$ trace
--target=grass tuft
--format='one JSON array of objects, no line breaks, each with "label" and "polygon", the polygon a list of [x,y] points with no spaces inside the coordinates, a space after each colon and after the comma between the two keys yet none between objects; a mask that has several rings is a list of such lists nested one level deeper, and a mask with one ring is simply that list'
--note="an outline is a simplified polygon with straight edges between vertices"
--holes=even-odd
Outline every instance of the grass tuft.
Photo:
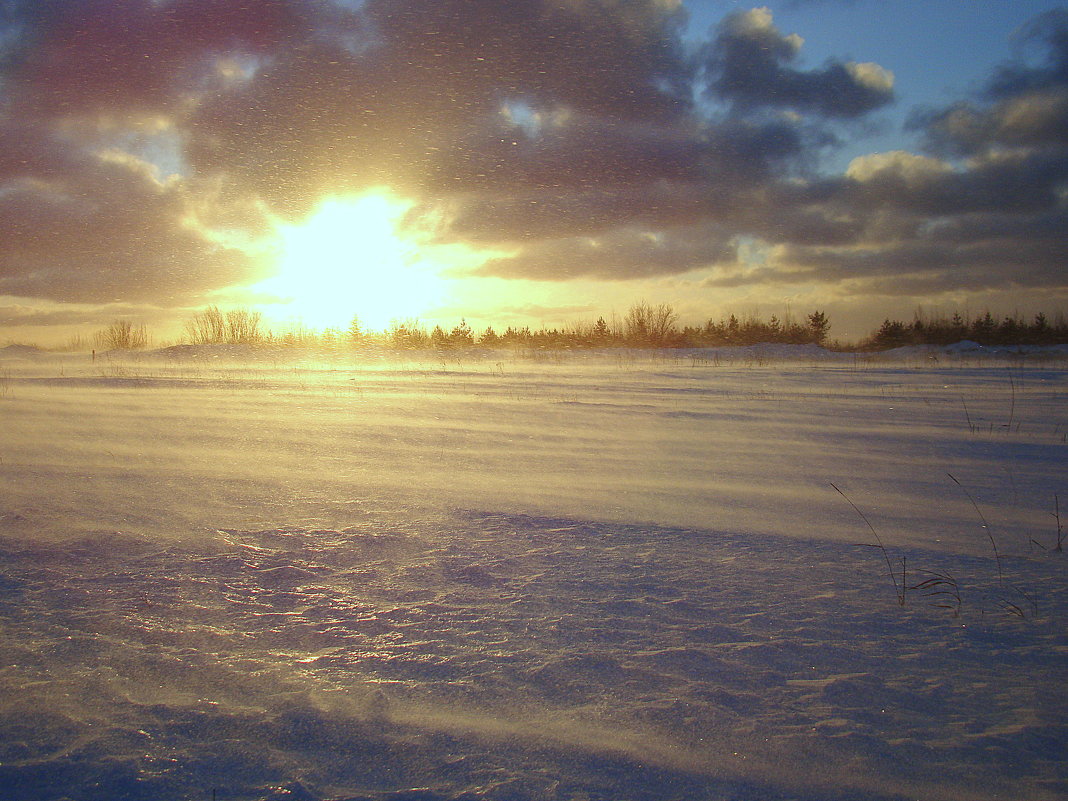
[{"label": "grass tuft", "polygon": [[[831,487],[845,499],[863,521],[875,539],[874,543],[858,543],[862,546],[876,548],[882,553],[889,576],[893,584],[898,605],[905,607],[908,592],[918,593],[936,607],[949,610],[954,618],[961,617],[963,606],[961,586],[953,575],[946,569],[934,570],[914,567],[910,574],[907,569],[907,558],[904,554],[899,559],[893,559],[882,538],[868,517],[839,486],[831,482]],[[1003,611],[1024,620],[1035,619],[1039,613],[1039,602],[1035,593],[1006,580],[1002,556],[988,522],[971,493],[951,474],[947,474],[961,489],[972,504],[990,541],[997,567],[997,588],[991,600]],[[1053,515],[1057,521],[1057,550],[1061,549],[1065,537],[1059,514],[1059,498],[1055,495],[1055,510]],[[909,583],[910,575],[914,583]]]},{"label": "grass tuft", "polygon": [[1065,537],[1059,510],[1059,495],[1055,493],[1055,507],[1053,515],[1056,522],[1056,544],[1053,550],[1058,553],[1063,552],[1063,545]]},{"label": "grass tuft", "polygon": [[875,544],[861,543],[867,547],[878,548],[882,553],[886,562],[889,576],[893,583],[899,607],[905,605],[905,558],[901,559],[901,582],[899,583],[888,552],[884,545],[880,536],[868,518],[844,492],[832,482],[830,486],[844,498],[857,513],[869,528],[876,540]]},{"label": "grass tuft", "polygon": [[971,503],[981,521],[982,528],[986,531],[992,546],[997,566],[999,580],[999,584],[1004,585],[1004,575],[1001,557],[995,540],[988,522],[982,512],[971,493],[951,474],[947,473],[948,477],[962,490]]},{"label": "grass tuft", "polygon": [[[951,474],[947,473],[950,479],[959,486],[968,498],[976,512],[991,543],[997,567],[999,587],[1001,595],[997,600],[998,606],[1004,610],[1023,619],[1032,618],[1038,615],[1038,600],[1034,594],[1014,584],[1006,583],[1004,573],[1002,558],[990,526],[971,493]],[[1061,536],[1059,516],[1059,503],[1055,494],[1055,516],[1058,521],[1058,546],[1061,542]],[[1018,600],[1010,600],[1009,595],[1016,595]]]},{"label": "grass tuft", "polygon": [[929,570],[921,570],[917,572],[930,576],[909,588],[919,592],[925,597],[934,599],[936,607],[952,610],[954,618],[958,618],[961,612],[962,602],[959,587],[956,581],[948,572]]}]

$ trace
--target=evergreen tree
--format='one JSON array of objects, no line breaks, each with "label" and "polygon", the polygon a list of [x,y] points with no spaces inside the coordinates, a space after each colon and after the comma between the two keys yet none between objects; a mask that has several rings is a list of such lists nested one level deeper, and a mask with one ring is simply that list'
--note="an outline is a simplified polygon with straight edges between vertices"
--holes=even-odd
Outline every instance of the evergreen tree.
[{"label": "evergreen tree", "polygon": [[462,319],[459,325],[455,326],[450,333],[448,337],[448,344],[456,346],[470,346],[474,344],[474,336],[471,327],[467,324],[465,319]]},{"label": "evergreen tree", "polygon": [[892,348],[901,346],[907,344],[908,340],[908,329],[904,322],[895,320],[885,319],[883,323],[872,339],[872,345],[878,348]]},{"label": "evergreen tree", "polygon": [[823,311],[816,310],[806,317],[812,342],[822,345],[826,339],[830,326],[829,320]]},{"label": "evergreen tree", "polygon": [[970,335],[971,339],[981,344],[990,344],[997,327],[997,323],[988,309],[983,317],[976,317],[972,324]]},{"label": "evergreen tree", "polygon": [[591,335],[594,344],[599,345],[606,344],[611,338],[611,333],[603,316],[598,318],[592,330]]},{"label": "evergreen tree", "polygon": [[346,332],[348,340],[353,344],[358,344],[362,342],[364,338],[364,335],[358,315],[353,315]]}]

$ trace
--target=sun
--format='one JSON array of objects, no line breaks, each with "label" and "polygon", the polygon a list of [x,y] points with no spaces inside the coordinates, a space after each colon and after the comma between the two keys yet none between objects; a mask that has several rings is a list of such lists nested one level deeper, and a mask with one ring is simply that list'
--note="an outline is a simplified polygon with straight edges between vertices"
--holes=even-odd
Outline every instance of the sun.
[{"label": "sun", "polygon": [[415,234],[403,233],[401,221],[413,204],[381,189],[354,196],[324,198],[309,217],[298,224],[281,223],[277,226],[278,246],[275,274],[252,288],[272,298],[270,314],[289,317],[315,328],[346,328],[355,315],[365,330],[384,330],[391,321],[418,317],[442,301],[446,284]]}]

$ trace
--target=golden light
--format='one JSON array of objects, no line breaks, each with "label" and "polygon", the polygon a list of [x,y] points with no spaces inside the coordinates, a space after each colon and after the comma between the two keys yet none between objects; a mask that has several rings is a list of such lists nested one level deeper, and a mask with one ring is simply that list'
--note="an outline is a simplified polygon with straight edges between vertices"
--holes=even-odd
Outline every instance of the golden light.
[{"label": "golden light", "polygon": [[276,274],[251,289],[277,298],[268,314],[280,313],[314,328],[346,328],[355,314],[365,329],[384,330],[392,320],[419,317],[442,301],[446,283],[415,237],[401,232],[401,220],[412,204],[380,189],[358,196],[324,198],[312,215],[300,224],[278,224],[279,247]]}]

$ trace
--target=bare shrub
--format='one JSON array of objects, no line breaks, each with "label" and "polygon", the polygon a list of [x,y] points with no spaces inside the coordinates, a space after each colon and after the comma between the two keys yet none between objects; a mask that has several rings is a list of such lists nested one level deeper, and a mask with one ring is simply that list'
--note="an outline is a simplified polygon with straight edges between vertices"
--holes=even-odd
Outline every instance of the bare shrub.
[{"label": "bare shrub", "polygon": [[212,305],[203,311],[196,314],[186,323],[186,330],[192,344],[196,345],[203,344],[220,344],[226,341],[226,323],[224,315],[217,306]]},{"label": "bare shrub", "polygon": [[147,329],[144,324],[136,325],[128,320],[120,319],[114,321],[109,325],[95,334],[93,339],[96,346],[103,350],[136,350],[145,348],[148,343]]},{"label": "bare shrub", "polygon": [[262,316],[260,312],[255,312],[243,307],[226,311],[226,327],[227,343],[232,344],[256,344],[262,341],[263,337],[260,331],[260,325]]},{"label": "bare shrub", "polygon": [[654,306],[644,301],[632,305],[623,320],[624,337],[627,344],[642,346],[660,346],[669,344],[677,332],[678,315],[670,304],[659,304]]},{"label": "bare shrub", "polygon": [[244,307],[223,311],[213,304],[192,317],[186,324],[186,331],[191,344],[257,344],[263,342],[264,336],[260,328],[262,316],[260,312],[256,312]]}]

